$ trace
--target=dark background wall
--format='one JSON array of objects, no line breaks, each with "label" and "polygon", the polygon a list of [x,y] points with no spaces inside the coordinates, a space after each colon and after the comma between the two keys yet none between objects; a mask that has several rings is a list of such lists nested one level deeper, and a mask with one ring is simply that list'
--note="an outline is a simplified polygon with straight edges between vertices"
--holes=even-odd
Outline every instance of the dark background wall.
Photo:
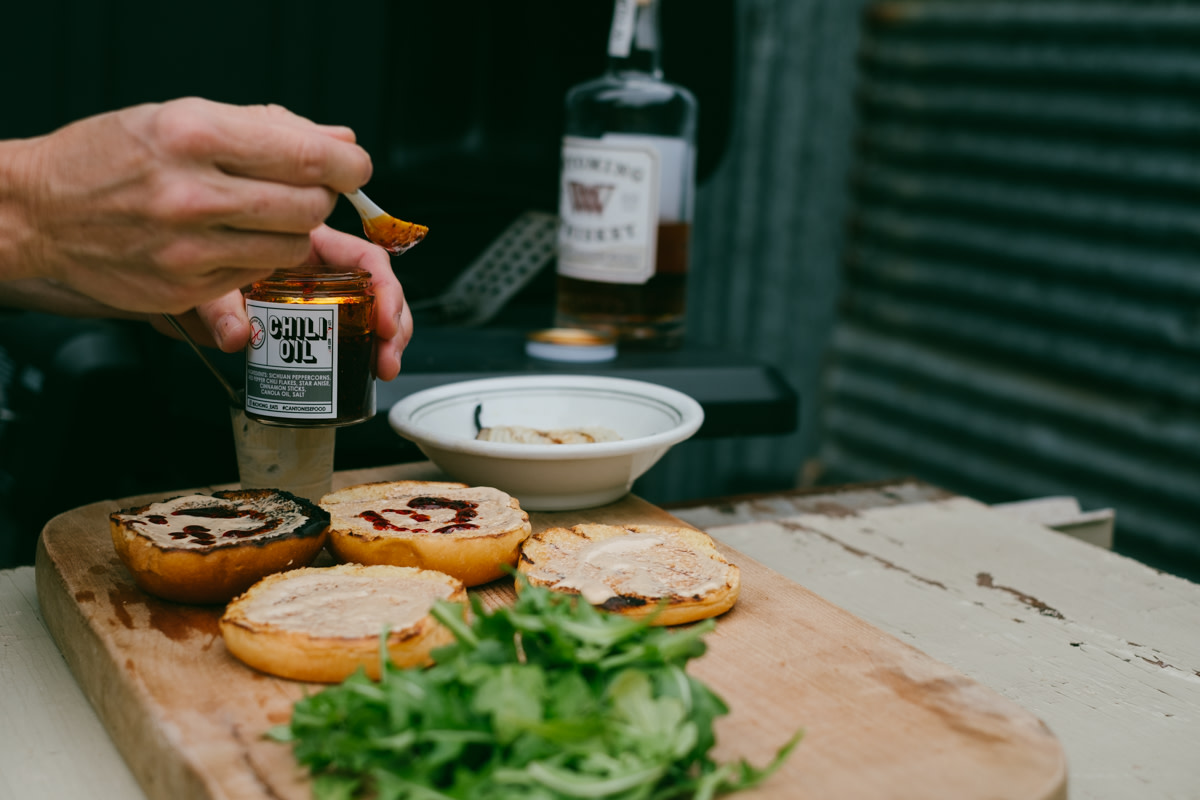
[{"label": "dark background wall", "polygon": [[[602,72],[612,0],[502,4],[480,1],[449,4],[370,0],[352,6],[310,2],[216,2],[190,7],[104,0],[14,6],[0,24],[8,46],[0,50],[0,73],[5,76],[6,110],[0,116],[0,137],[37,136],[84,116],[135,104],[194,94],[230,103],[278,103],[315,120],[352,126],[375,161],[369,194],[393,213],[428,224],[436,234],[395,264],[411,301],[436,295],[522,211],[555,211],[563,97],[568,87]],[[41,521],[57,511],[102,498],[234,478],[231,442],[212,436],[207,417],[200,425],[197,408],[218,408],[221,399],[187,350],[136,325],[11,316],[0,320],[0,378],[10,413],[0,442],[0,490],[18,511],[25,555]],[[664,59],[671,77],[694,90],[704,110],[698,139],[701,184],[708,184],[726,155],[732,128],[738,23],[734,0],[667,1],[663,11]],[[118,455],[128,442],[150,434],[201,447],[203,456],[168,452],[131,460]],[[554,278],[549,270],[526,290],[523,306],[549,316]],[[343,202],[330,223],[349,232],[360,228],[353,211]]]},{"label": "dark background wall", "polygon": [[[496,3],[483,0],[449,3],[366,0],[353,4],[223,0],[188,6],[122,0],[56,0],[7,8],[2,26],[6,42],[1,54],[7,107],[0,117],[0,137],[35,136],[84,116],[129,105],[192,95],[233,103],[278,103],[316,121],[351,125],[375,161],[372,197],[385,207],[454,234],[398,263],[408,274],[411,293],[420,296],[444,283],[515,215],[527,209],[555,210],[563,96],[569,86],[603,71],[611,1]],[[707,177],[723,153],[728,134],[734,38],[733,0],[666,3],[663,20],[673,78],[693,87],[707,111],[702,125],[701,169]],[[348,207],[334,220],[356,222]]]},{"label": "dark background wall", "polygon": [[[690,441],[677,448],[635,488],[660,503],[793,486],[914,475],[990,502],[1061,493],[1117,510],[1117,548],[1169,571],[1200,575],[1197,359],[1196,135],[1200,132],[1200,2],[958,0],[664,0],[664,70],[700,96],[700,168],[688,336],[774,365],[802,397],[801,425],[793,435]],[[5,96],[0,137],[37,135],[88,113],[192,93],[237,103],[278,102],[319,121],[351,124],[376,161],[370,194],[386,208],[444,232],[396,262],[412,299],[435,295],[522,210],[554,210],[562,96],[568,86],[601,70],[611,0],[431,3],[367,0],[352,7],[313,2],[212,3],[196,6],[62,0],[6,8],[0,62]],[[0,382],[56,420],[29,439],[0,438],[0,492],[27,491],[31,462],[66,478],[52,495],[66,507],[93,499],[79,476],[103,471],[107,497],[157,479],[166,488],[212,481],[211,468],[179,459],[79,464],[75,453],[100,451],[148,408],[177,409],[187,398],[161,392],[172,380],[145,380],[134,393],[108,390],[137,361],[196,366],[158,337],[102,325],[63,354],[61,322],[51,320],[34,334],[25,323],[0,325],[0,341],[49,369],[29,372],[0,357]],[[87,396],[92,416],[71,420],[48,396]],[[547,306],[553,285],[546,278],[532,284],[522,301]],[[82,357],[105,365],[85,383],[68,368]],[[332,224],[355,231],[354,214],[342,203]]]}]

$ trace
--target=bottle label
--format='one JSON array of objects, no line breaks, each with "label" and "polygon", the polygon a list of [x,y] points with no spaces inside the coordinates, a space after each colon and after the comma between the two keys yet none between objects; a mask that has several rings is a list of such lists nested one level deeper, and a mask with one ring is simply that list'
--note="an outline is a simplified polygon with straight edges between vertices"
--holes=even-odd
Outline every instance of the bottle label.
[{"label": "bottle label", "polygon": [[245,408],[261,416],[296,419],[334,419],[338,416],[337,399],[338,304],[282,303],[248,300],[246,304],[251,324],[251,337],[246,352]]},{"label": "bottle label", "polygon": [[655,252],[660,200],[661,158],[653,137],[622,136],[615,139],[588,139],[567,136],[564,141],[560,194],[558,253],[558,273],[567,277],[611,283],[644,284],[655,272]]}]

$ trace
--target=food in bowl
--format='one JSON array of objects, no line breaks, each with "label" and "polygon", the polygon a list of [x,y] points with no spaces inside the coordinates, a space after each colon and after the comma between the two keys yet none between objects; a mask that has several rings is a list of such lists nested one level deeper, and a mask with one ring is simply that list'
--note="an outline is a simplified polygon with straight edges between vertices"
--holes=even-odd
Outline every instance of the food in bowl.
[{"label": "food in bowl", "polygon": [[[416,392],[393,405],[387,419],[400,435],[410,440],[451,479],[477,486],[492,486],[516,497],[525,511],[578,510],[612,503],[629,492],[635,480],[653,466],[671,447],[691,437],[700,427],[705,416],[699,402],[680,392],[654,383],[604,376],[566,375],[526,375],[455,382]],[[621,440],[568,444],[523,444],[476,439],[480,429],[492,423],[548,431],[582,427],[605,427],[619,434]],[[482,404],[483,420],[476,412]]]},{"label": "food in bowl", "polygon": [[321,505],[331,516],[328,548],[339,562],[416,567],[444,572],[472,587],[503,577],[517,562],[520,544],[532,533],[529,517],[514,498],[498,489],[455,482],[415,481],[393,481],[362,484],[337,490],[322,497]]},{"label": "food in bowl", "polygon": [[616,432],[609,428],[597,426],[548,430],[541,430],[521,425],[508,425],[482,428],[475,438],[479,440],[506,443],[531,444],[582,444],[621,441],[622,437]]}]

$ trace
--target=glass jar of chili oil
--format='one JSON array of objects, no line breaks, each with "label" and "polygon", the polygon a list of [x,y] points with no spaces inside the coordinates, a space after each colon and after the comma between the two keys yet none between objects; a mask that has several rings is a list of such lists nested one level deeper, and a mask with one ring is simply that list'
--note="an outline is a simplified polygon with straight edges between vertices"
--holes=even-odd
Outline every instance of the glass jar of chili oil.
[{"label": "glass jar of chili oil", "polygon": [[343,426],[371,419],[376,411],[373,332],[374,304],[370,272],[359,268],[316,266],[279,270],[267,279],[254,283],[245,299],[251,326],[251,338],[246,350],[245,415],[262,423],[286,426]]}]

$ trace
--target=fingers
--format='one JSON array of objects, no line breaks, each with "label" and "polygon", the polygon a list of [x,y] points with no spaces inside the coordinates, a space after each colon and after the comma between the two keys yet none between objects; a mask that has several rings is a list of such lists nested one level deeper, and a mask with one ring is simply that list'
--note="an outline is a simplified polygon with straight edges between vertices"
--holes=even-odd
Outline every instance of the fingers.
[{"label": "fingers", "polygon": [[174,229],[203,229],[221,226],[240,230],[298,234],[306,239],[309,232],[326,220],[337,202],[338,194],[323,186],[295,186],[214,172],[197,174],[192,179],[166,182],[158,188],[147,211],[164,225]]},{"label": "fingers", "polygon": [[[248,342],[250,329],[243,296],[240,291],[232,291],[215,300],[182,313],[173,314],[174,318],[188,333],[197,344],[207,347],[216,347],[227,353],[232,353],[243,349]],[[161,314],[150,314],[147,318],[151,325],[158,331],[176,339],[181,338],[178,332]]]},{"label": "fingers", "polygon": [[[21,167],[5,172],[6,189],[17,194],[27,212],[20,221],[22,271],[4,277],[48,281],[115,313],[184,314],[195,307],[196,334],[230,353],[242,347],[248,334],[238,289],[279,269],[310,260],[366,268],[374,275],[381,374],[394,377],[400,352],[411,334],[411,318],[405,325],[403,293],[383,250],[350,234],[336,234],[323,226],[340,192],[356,189],[370,179],[372,164],[350,128],[317,124],[277,106],[235,106],[188,98],[160,104],[143,104],[81,120],[45,136],[15,144],[11,161]],[[67,303],[65,297],[43,293],[41,302]]]},{"label": "fingers", "polygon": [[[406,305],[401,297],[401,308],[393,315],[382,315],[377,307],[376,352],[376,376],[383,381],[393,380],[400,372],[403,352],[412,336],[412,318]],[[395,331],[389,335],[384,331]]]},{"label": "fingers", "polygon": [[[377,359],[377,367],[380,371],[379,375],[384,381],[393,379],[400,373],[403,352],[411,338],[413,333],[413,319],[407,303],[402,303],[402,308],[398,320],[398,330],[396,336],[380,343]],[[386,378],[382,372],[382,365],[387,365],[388,370]],[[394,361],[394,373],[391,369]]]},{"label": "fingers", "polygon": [[311,248],[308,235],[242,231],[216,228],[184,233],[163,243],[153,257],[166,276],[176,276],[181,283],[190,277],[211,287],[214,278],[226,274],[233,282],[219,287],[224,290],[243,285],[278,268],[296,266],[303,262]]},{"label": "fingers", "polygon": [[221,235],[212,233],[183,236],[168,242],[154,258],[154,268],[135,272],[118,264],[94,264],[78,282],[77,290],[91,297],[104,299],[116,308],[131,312],[181,314],[203,304],[209,303],[271,274],[280,266],[295,266],[304,260],[294,255],[304,246],[304,237],[248,233],[229,231]]},{"label": "fingers", "polygon": [[196,313],[216,346],[224,352],[231,353],[244,349],[250,337],[250,325],[242,292],[234,290],[215,300],[197,307]]},{"label": "fingers", "polygon": [[[181,315],[198,305],[210,302],[272,273],[272,269],[215,268],[183,279],[169,280],[156,273],[129,275],[110,269],[92,274],[94,284],[73,290],[112,306],[114,312],[132,312],[138,314],[157,314],[166,313]],[[112,297],[111,302],[101,297]]]},{"label": "fingers", "polygon": [[[356,189],[369,179],[372,169],[369,155],[355,143],[354,131],[343,126],[318,125],[277,106],[232,106],[189,98],[158,106],[148,127],[155,147],[191,168],[172,178],[159,180],[149,212],[166,225],[176,227],[220,225],[246,231],[306,234],[322,223],[334,209],[339,192]],[[206,162],[217,168],[204,170]]]},{"label": "fingers", "polygon": [[155,137],[168,152],[206,158],[227,173],[298,186],[326,186],[338,192],[351,191],[365,184],[372,174],[370,155],[353,141],[353,134],[344,128],[318,125],[276,106],[229,106],[196,99],[165,104],[158,109],[154,123]]},{"label": "fingers", "polygon": [[376,373],[381,380],[388,381],[394,379],[399,373],[402,353],[412,336],[413,321],[404,299],[403,290],[392,269],[390,259],[385,251],[361,238],[321,226],[313,231],[311,238],[313,250],[311,261],[318,263],[360,267],[372,272],[375,301]]}]

